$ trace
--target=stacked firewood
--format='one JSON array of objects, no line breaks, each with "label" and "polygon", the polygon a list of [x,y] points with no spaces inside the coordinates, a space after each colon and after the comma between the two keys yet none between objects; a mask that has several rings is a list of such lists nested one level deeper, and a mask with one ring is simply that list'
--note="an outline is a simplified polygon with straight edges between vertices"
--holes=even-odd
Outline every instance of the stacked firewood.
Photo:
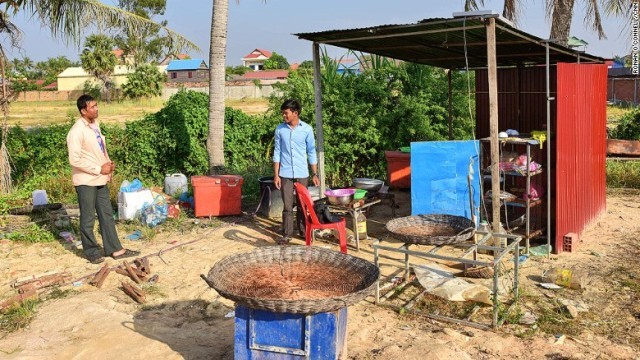
[{"label": "stacked firewood", "polygon": [[50,287],[62,285],[71,278],[71,274],[67,272],[52,271],[45,273],[16,279],[11,286],[17,290],[18,294],[1,302],[0,303],[0,312],[14,305],[19,304],[28,299],[36,299],[39,297],[39,293]]},{"label": "stacked firewood", "polygon": [[146,292],[137,285],[144,283],[153,284],[158,281],[158,275],[148,276],[151,275],[151,270],[148,258],[140,258],[134,260],[132,265],[125,260],[122,265],[115,269],[116,272],[122,275],[130,277],[135,283],[127,282],[121,282],[123,290],[136,301],[139,303],[146,303]]}]

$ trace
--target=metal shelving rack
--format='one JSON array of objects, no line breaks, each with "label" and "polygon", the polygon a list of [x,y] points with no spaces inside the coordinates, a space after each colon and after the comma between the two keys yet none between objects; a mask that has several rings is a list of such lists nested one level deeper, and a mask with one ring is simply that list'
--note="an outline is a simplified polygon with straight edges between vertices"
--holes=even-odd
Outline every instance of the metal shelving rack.
[{"label": "metal shelving rack", "polygon": [[[505,213],[508,206],[525,208],[525,212],[524,231],[520,231],[520,226],[515,227],[510,231],[522,235],[522,239],[525,240],[525,246],[526,254],[529,254],[530,244],[530,239],[544,234],[545,228],[543,227],[531,230],[531,208],[545,204],[545,200],[541,198],[533,200],[531,198],[531,177],[544,173],[544,169],[538,169],[534,171],[530,171],[531,151],[531,146],[540,146],[540,141],[528,138],[508,138],[499,140],[501,144],[505,144],[512,145],[512,147],[525,145],[526,149],[527,162],[526,165],[526,172],[522,173],[515,171],[500,171],[503,176],[526,177],[525,191],[526,195],[525,199],[518,199],[510,201],[502,201],[505,206]],[[483,202],[490,203],[492,199],[483,196]],[[549,192],[549,183],[544,190]],[[490,141],[486,138],[481,141]]]},{"label": "metal shelving rack", "polygon": [[[386,282],[390,279],[378,279],[376,284],[375,299],[376,304],[383,302],[397,289],[401,289],[411,282],[409,277],[411,264],[409,260],[411,256],[432,261],[436,260],[456,262],[468,266],[485,266],[493,269],[492,296],[493,306],[491,327],[496,328],[502,324],[498,316],[498,312],[500,304],[498,297],[499,292],[498,279],[502,275],[500,269],[502,261],[506,259],[509,254],[513,255],[514,270],[512,291],[514,299],[518,299],[519,264],[519,245],[522,239],[521,235],[505,234],[493,234],[489,232],[479,230],[475,232],[482,237],[475,243],[466,242],[447,245],[434,246],[428,251],[421,251],[409,250],[410,244],[403,244],[398,248],[382,245],[378,239],[374,239],[372,246],[374,250],[374,264],[380,269],[380,250],[404,254],[404,274],[403,281],[390,290],[386,295],[382,294],[381,282]],[[489,329],[486,325],[470,321],[434,314],[425,314],[436,320],[452,322],[484,329]],[[504,248],[486,245],[487,241],[492,238],[501,238],[514,240]],[[458,256],[439,254],[438,252],[447,247],[453,247],[465,249],[462,255]],[[478,250],[493,252],[493,257],[486,260],[478,259]],[[415,303],[417,297],[410,302]],[[425,293],[423,291],[418,297]]]}]

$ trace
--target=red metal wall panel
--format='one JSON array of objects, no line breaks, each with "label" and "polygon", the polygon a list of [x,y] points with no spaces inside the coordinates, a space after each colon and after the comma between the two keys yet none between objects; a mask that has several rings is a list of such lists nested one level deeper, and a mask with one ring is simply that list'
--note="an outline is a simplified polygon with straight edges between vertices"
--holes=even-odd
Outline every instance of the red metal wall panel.
[{"label": "red metal wall panel", "polygon": [[[546,92],[545,67],[537,66],[522,68],[507,68],[498,70],[498,112],[499,130],[515,129],[523,133],[529,133],[533,130],[544,130],[546,125]],[[476,138],[489,137],[489,112],[488,79],[486,70],[476,70]],[[550,73],[551,97],[555,96],[556,82],[556,68],[551,66]],[[552,103],[552,123],[555,123],[555,103]]]},{"label": "red metal wall panel", "polygon": [[[546,69],[542,65],[533,67],[507,68],[498,70],[498,86],[499,130],[515,129],[522,133],[529,133],[533,130],[546,130]],[[477,118],[476,135],[479,138],[489,137],[489,108],[487,70],[476,70],[476,114]],[[545,172],[532,178],[532,182],[540,184],[545,190],[550,192],[553,204],[555,200],[555,181],[551,182],[548,189],[546,185],[546,171],[554,173],[555,163],[555,146],[553,140],[545,142],[543,150],[536,146],[531,148],[532,159],[543,166]],[[547,223],[547,206],[536,206],[531,209],[531,229],[546,229]],[[550,89],[552,98],[556,96],[556,69],[553,65],[550,69]],[[554,128],[556,120],[556,102],[551,102],[551,128]],[[551,234],[555,234],[554,229],[554,206],[551,206]],[[551,146],[552,159],[548,162],[546,156],[546,146]],[[525,152],[525,148],[521,146],[503,150]],[[515,210],[510,219],[514,219],[522,213]],[[485,149],[482,154],[490,154],[488,142]],[[489,160],[485,159],[483,163],[488,164]]]},{"label": "red metal wall panel", "polygon": [[606,153],[606,107],[607,85],[607,67],[603,64],[577,64],[559,63],[557,67],[557,95],[556,162],[555,180],[556,184],[555,217],[556,230],[555,235],[555,248],[557,252],[562,251],[562,236],[571,232],[581,234],[587,224],[606,209],[606,175],[605,171]]},{"label": "red metal wall panel", "polygon": [[[606,180],[605,176],[607,69],[605,64],[560,64],[550,68],[550,82],[551,96],[558,100],[551,103],[551,137],[545,144],[545,149],[532,149],[532,158],[551,173],[550,193],[551,197],[551,242],[557,251],[562,251],[562,235],[571,232],[582,233],[586,225],[605,209],[606,199]],[[545,67],[498,69],[499,130],[503,131],[509,128],[525,133],[535,130],[546,130],[546,102]],[[487,70],[476,70],[476,138],[489,137],[489,108]],[[531,219],[546,219],[546,207],[533,207]],[[546,160],[546,146],[551,146],[551,159]]]}]

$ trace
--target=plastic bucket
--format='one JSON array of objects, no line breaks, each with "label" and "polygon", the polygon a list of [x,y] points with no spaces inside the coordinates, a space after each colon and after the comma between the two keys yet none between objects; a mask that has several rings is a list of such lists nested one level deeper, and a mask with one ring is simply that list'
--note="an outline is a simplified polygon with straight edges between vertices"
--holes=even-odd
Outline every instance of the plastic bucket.
[{"label": "plastic bucket", "polygon": [[280,190],[276,188],[272,176],[265,176],[258,179],[260,191],[260,202],[257,213],[265,217],[278,219],[282,217],[283,206],[284,206]]},{"label": "plastic bucket", "polygon": [[164,193],[173,197],[177,197],[183,193],[188,191],[187,181],[187,177],[183,174],[179,173],[173,173],[175,174],[166,175],[164,185]]}]

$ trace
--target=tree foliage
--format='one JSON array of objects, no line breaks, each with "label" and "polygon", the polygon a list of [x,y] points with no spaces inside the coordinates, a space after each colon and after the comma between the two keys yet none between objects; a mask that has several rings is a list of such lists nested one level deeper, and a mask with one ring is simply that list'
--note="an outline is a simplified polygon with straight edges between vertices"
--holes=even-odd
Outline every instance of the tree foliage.
[{"label": "tree foliage", "polygon": [[249,71],[251,71],[251,68],[244,66],[237,66],[233,67],[228,65],[225,69],[225,74],[226,80],[231,80],[236,77],[238,76],[242,76],[243,75]]},{"label": "tree foliage", "polygon": [[[326,175],[327,183],[331,186],[349,185],[353,177],[375,177],[384,178],[385,168],[384,151],[406,146],[413,141],[448,140],[448,90],[447,75],[444,70],[422,65],[376,60],[359,76],[341,75],[337,72],[338,61],[329,58],[323,50],[322,63],[323,123]],[[297,98],[303,106],[302,116],[304,121],[314,123],[314,98],[313,75],[307,72],[291,72],[287,83],[277,86],[282,95],[271,98],[271,108],[275,113],[285,98]],[[469,98],[466,93],[466,73],[456,72],[452,74],[453,100],[453,139],[470,139],[472,134],[472,126],[468,110]]]},{"label": "tree foliage", "polygon": [[269,70],[284,69],[284,70],[289,69],[290,65],[285,57],[273,51],[271,57],[264,62],[264,68],[265,70]]},{"label": "tree foliage", "polygon": [[[114,37],[115,43],[117,47],[124,51],[125,56],[129,55],[133,57],[133,65],[138,66],[149,62],[156,63],[163,57],[167,55],[176,53],[175,49],[172,49],[172,43],[170,37],[159,32],[160,26],[167,26],[168,22],[164,20],[155,24],[150,24],[136,31],[132,31],[127,27],[122,27],[118,35]],[[121,8],[145,19],[152,19],[158,15],[163,15],[166,8],[166,0],[119,0],[118,5]]]},{"label": "tree foliage", "polygon": [[611,130],[610,134],[610,138],[624,140],[640,140],[640,110],[637,108],[622,116],[619,123]]},{"label": "tree foliage", "polygon": [[82,67],[85,71],[98,79],[103,84],[105,97],[106,101],[110,101],[110,92],[112,84],[111,77],[115,69],[117,61],[115,54],[112,52],[114,44],[112,39],[104,35],[98,35],[94,34],[87,37],[84,48],[80,56]]},{"label": "tree foliage", "polygon": [[148,64],[144,64],[137,67],[134,72],[127,76],[127,82],[122,85],[122,90],[125,97],[132,99],[148,98],[161,95],[162,89],[162,84],[165,80],[165,76],[160,72],[156,66]]}]

